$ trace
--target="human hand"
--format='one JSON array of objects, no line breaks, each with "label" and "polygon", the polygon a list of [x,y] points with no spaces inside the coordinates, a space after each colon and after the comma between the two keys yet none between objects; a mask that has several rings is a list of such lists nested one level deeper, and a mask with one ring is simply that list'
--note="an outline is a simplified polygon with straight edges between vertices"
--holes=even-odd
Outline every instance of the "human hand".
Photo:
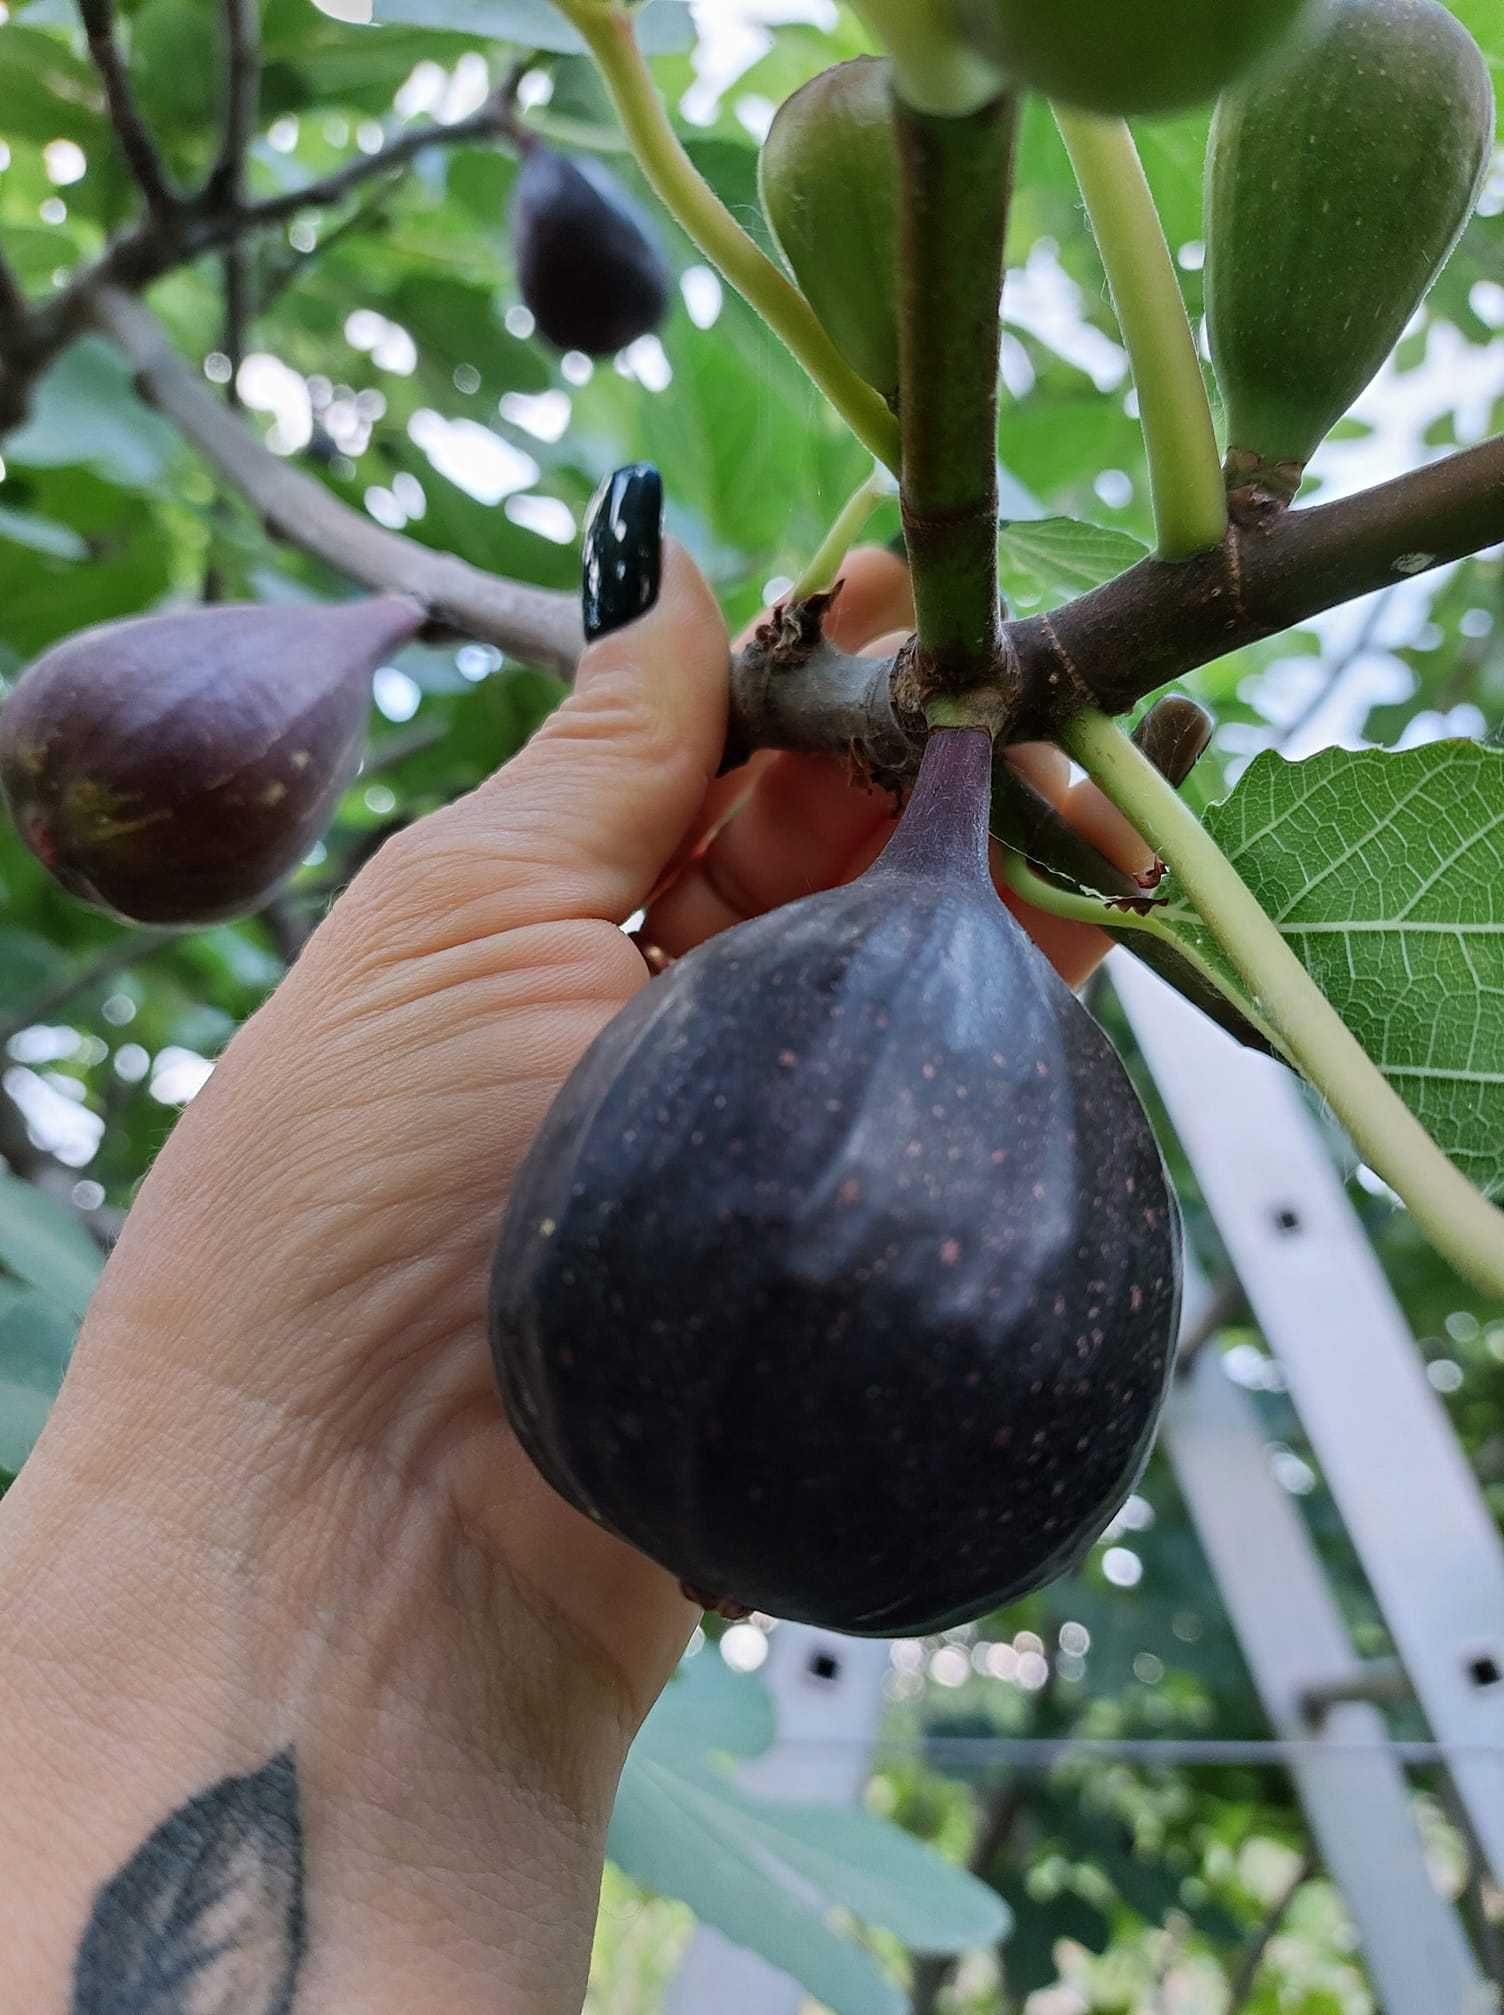
[{"label": "human hand", "polygon": [[[483,1322],[487,1265],[511,1179],[548,1105],[592,1037],[650,977],[621,924],[655,891],[644,935],[673,956],[728,925],[860,872],[892,829],[892,805],[825,760],[771,755],[717,782],[726,716],[728,641],[711,593],[681,548],[660,541],[657,478],[641,470],[618,477],[591,532],[588,605],[598,633],[569,699],[497,779],[391,841],[341,900],[271,1001],[236,1038],[156,1162],[102,1283],[54,1420],[4,1510],[6,1567],[39,1633],[90,1678],[82,1718],[40,1715],[24,1645],[0,1651],[0,1687],[69,1796],[9,1813],[6,1858],[45,1872],[71,1833],[77,1849],[33,1951],[36,1998],[53,1990],[91,1907],[90,1895],[182,1801],[292,1751],[307,1838],[308,1950],[286,1955],[312,2006],[493,2005],[501,1981],[519,2010],[578,2008],[606,1818],[625,1747],[679,1655],[696,1613],[666,1574],[581,1518],[542,1484],[505,1426],[493,1388]],[[885,650],[912,618],[904,570],[891,554],[855,554],[831,626],[843,648]],[[1070,795],[1064,758],[1036,749],[1017,759],[1125,867],[1143,866],[1145,850],[1090,789]],[[1106,944],[1095,933],[1028,918],[1068,977],[1078,982]],[[122,1692],[138,1704],[131,1744],[112,1740]]]}]

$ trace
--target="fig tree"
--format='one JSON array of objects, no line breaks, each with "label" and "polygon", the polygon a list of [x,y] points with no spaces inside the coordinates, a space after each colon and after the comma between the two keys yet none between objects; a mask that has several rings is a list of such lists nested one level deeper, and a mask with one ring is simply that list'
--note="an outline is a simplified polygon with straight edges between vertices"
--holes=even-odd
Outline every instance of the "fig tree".
[{"label": "fig tree", "polygon": [[212,923],[259,907],[318,839],[361,760],[373,669],[421,628],[423,611],[406,597],[386,596],[342,605],[221,606],[110,623],[84,631],[50,650],[24,673],[0,710],[0,787],[26,846],[71,893],[124,919],[160,926]]},{"label": "fig tree", "polygon": [[513,248],[521,296],[546,340],[562,351],[576,350],[592,356],[610,355],[661,326],[667,312],[673,279],[649,223],[614,176],[589,159],[571,160],[535,140],[528,140],[514,191],[512,213]]},{"label": "fig tree", "polygon": [[861,1635],[915,1635],[972,1618],[1071,1569],[1122,1503],[1144,1463],[1166,1389],[1179,1308],[1179,1217],[1152,1131],[1113,1046],[996,897],[987,866],[991,737],[964,727],[933,734],[912,800],[889,847],[863,877],[713,938],[646,987],[600,1036],[559,1096],[515,1184],[494,1262],[490,1331],[501,1391],[521,1442],[554,1490],[705,1596]]},{"label": "fig tree", "polygon": [[1229,478],[1277,501],[1293,497],[1311,453],[1378,371],[1453,249],[1478,197],[1492,147],[1495,104],[1488,69],[1476,44],[1454,15],[1435,0],[1328,0],[1279,59],[1222,99],[1214,117],[1208,156],[1206,301],[1211,353],[1225,404]]},{"label": "fig tree", "polygon": [[1311,0],[1156,0],[1151,7],[1125,0],[957,0],[960,21],[979,47],[1017,84],[1068,104],[1111,115],[1167,113],[1209,101],[1277,44]]},{"label": "fig tree", "polygon": [[759,188],[762,207],[783,258],[829,335],[859,375],[892,402],[899,388],[898,280],[899,232],[898,158],[891,106],[888,63],[861,56],[826,69],[784,102],[775,116],[759,156]]}]

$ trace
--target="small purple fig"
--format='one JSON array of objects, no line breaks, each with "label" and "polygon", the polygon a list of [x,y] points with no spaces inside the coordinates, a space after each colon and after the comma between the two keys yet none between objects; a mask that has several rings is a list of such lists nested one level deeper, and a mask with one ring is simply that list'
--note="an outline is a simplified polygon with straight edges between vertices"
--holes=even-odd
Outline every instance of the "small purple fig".
[{"label": "small purple fig", "polygon": [[0,709],[0,788],[25,845],[69,892],[125,920],[156,925],[203,925],[250,912],[262,904],[320,836],[361,760],[373,670],[417,633],[425,617],[418,603],[396,595],[331,606],[223,606],[114,622],[89,629],[54,647],[24,673]]},{"label": "small purple fig", "polygon": [[520,292],[542,335],[558,349],[600,356],[612,354],[661,326],[668,308],[672,277],[649,224],[617,180],[591,161],[574,162],[534,141],[526,150],[515,188],[512,213],[514,251]]}]

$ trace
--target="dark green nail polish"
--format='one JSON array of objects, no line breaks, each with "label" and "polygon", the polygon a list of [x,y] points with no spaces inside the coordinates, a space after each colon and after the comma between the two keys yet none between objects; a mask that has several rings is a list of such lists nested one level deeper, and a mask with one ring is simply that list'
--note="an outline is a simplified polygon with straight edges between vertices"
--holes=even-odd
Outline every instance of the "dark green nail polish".
[{"label": "dark green nail polish", "polygon": [[586,529],[583,559],[583,619],[587,641],[595,641],[644,616],[657,602],[661,580],[662,520],[663,494],[660,473],[651,464],[635,464],[616,471],[602,485],[593,504]]}]

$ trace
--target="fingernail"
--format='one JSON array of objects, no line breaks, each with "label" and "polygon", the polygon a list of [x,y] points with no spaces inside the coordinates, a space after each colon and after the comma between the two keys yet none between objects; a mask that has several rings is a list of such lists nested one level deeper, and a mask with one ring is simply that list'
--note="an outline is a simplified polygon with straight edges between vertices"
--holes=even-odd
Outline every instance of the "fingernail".
[{"label": "fingernail", "polygon": [[1204,707],[1188,697],[1173,694],[1158,702],[1140,722],[1132,737],[1153,765],[1177,788],[1185,781],[1208,748],[1214,731],[1214,719]]},{"label": "fingernail", "polygon": [[646,463],[621,468],[604,481],[593,503],[586,530],[583,557],[583,614],[586,639],[593,642],[643,617],[657,602],[661,580],[663,491],[658,469]]}]

